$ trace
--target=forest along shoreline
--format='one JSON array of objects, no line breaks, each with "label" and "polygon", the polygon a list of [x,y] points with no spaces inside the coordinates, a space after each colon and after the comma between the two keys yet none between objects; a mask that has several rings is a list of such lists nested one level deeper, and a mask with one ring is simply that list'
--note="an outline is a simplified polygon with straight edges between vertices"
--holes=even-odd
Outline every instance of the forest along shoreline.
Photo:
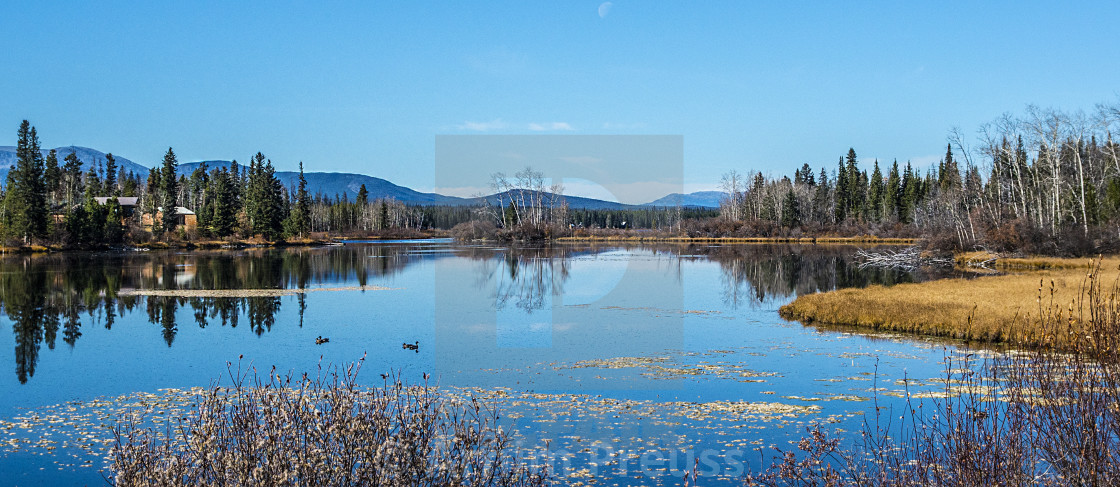
[{"label": "forest along shoreline", "polygon": [[[797,244],[802,245],[829,244],[918,245],[922,239],[883,237],[868,235],[847,237],[835,236],[805,237],[703,237],[660,235],[652,235],[646,232],[631,231],[599,235],[566,236],[550,238],[544,242],[567,243],[602,242],[611,243],[705,243],[728,244]],[[141,249],[147,250],[166,249],[220,249],[229,248],[321,246],[351,241],[372,240],[422,240],[452,237],[448,231],[430,230],[409,232],[375,232],[363,235],[343,235],[339,236],[321,235],[308,238],[269,241],[258,238],[249,239],[164,241],[151,241],[128,245],[107,246],[103,248],[128,250]],[[91,250],[88,248],[72,248],[60,245],[28,245],[24,246],[0,246],[0,254],[21,253],[40,253]],[[460,240],[465,242],[476,241],[494,242],[499,240],[490,239]],[[532,243],[532,241],[509,241],[505,243]]]},{"label": "forest along shoreline", "polygon": [[[957,265],[981,261],[988,262],[993,275],[965,278],[951,278],[915,283],[903,283],[888,287],[877,285],[860,288],[850,288],[800,296],[778,310],[784,319],[808,325],[829,325],[881,332],[904,333],[1018,347],[1069,350],[1086,331],[1079,329],[1087,320],[1092,304],[1083,298],[1093,285],[1113,285],[1120,281],[1120,256],[1101,257],[1096,259],[1045,257],[1023,258],[999,258],[989,253],[957,254]],[[1068,323],[1067,329],[1058,331],[1041,327],[1043,321]]]}]

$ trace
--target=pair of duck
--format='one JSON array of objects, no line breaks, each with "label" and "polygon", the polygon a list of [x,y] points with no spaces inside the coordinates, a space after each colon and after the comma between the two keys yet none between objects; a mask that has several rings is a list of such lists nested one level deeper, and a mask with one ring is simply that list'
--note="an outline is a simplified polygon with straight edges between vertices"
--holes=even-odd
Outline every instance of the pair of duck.
[{"label": "pair of duck", "polygon": [[[419,343],[417,340],[414,344],[402,343],[402,349],[409,350],[418,351],[419,347]],[[315,344],[320,345],[329,342],[329,338],[325,338],[320,335],[315,340]]]}]

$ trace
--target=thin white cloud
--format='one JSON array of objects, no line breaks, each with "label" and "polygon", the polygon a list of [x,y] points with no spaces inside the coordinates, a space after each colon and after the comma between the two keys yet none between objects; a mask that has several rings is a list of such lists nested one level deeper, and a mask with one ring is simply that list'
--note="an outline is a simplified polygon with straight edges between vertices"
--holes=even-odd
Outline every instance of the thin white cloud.
[{"label": "thin white cloud", "polygon": [[609,13],[614,3],[608,1],[601,4],[598,8],[598,14],[600,18],[605,18]]},{"label": "thin white cloud", "polygon": [[457,129],[462,130],[486,132],[487,131],[500,130],[509,126],[501,118],[486,122],[467,121],[461,124],[456,126]]},{"label": "thin white cloud", "polygon": [[529,123],[527,128],[531,131],[573,131],[574,129],[569,123],[563,122],[548,122],[544,123]]}]

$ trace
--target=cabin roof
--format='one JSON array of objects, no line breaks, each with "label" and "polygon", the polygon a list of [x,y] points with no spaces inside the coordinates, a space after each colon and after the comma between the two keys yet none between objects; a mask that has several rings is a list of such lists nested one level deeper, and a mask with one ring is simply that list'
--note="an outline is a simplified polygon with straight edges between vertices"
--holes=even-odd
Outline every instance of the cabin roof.
[{"label": "cabin roof", "polygon": [[[184,207],[177,206],[174,207],[176,215],[195,215],[196,213]],[[157,211],[161,212],[163,211],[163,207],[157,207]]]},{"label": "cabin roof", "polygon": [[[138,201],[138,197],[116,197],[117,201],[122,207],[133,206],[137,206]],[[109,199],[112,199],[112,197],[94,197],[94,200],[103,205],[106,204]]]}]

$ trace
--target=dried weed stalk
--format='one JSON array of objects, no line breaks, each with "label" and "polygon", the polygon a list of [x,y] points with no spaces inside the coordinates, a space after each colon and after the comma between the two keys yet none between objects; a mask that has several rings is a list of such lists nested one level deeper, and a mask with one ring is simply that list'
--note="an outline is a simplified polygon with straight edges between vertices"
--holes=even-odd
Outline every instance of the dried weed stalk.
[{"label": "dried weed stalk", "polygon": [[517,459],[510,435],[497,426],[498,413],[473,398],[462,400],[441,395],[433,385],[406,386],[398,376],[386,376],[383,387],[367,388],[356,384],[362,361],[343,369],[332,368],[325,375],[321,365],[317,377],[281,375],[274,368],[264,380],[253,370],[229,365],[230,387],[213,386],[196,400],[187,414],[162,431],[144,427],[143,418],[124,416],[115,428],[111,484],[123,486],[173,485],[203,485],[422,486],[433,485],[526,486],[543,485],[550,481],[547,472],[528,468]]}]

